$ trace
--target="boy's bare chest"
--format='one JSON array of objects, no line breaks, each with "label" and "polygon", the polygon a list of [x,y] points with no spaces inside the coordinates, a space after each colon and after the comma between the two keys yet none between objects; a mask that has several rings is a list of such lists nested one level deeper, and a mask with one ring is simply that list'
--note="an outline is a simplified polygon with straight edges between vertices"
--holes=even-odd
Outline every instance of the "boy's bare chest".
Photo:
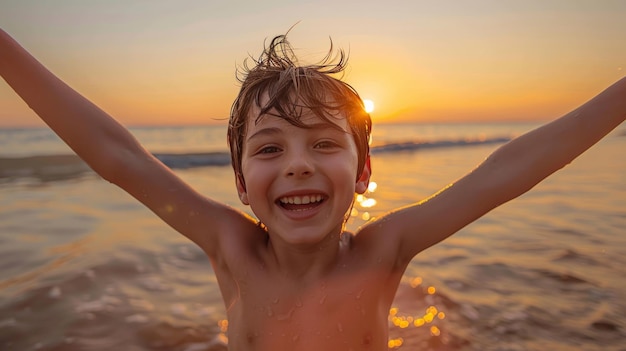
[{"label": "boy's bare chest", "polygon": [[242,345],[241,349],[278,350],[331,350],[335,349],[347,350],[351,348],[360,349],[371,347],[379,349],[373,345],[386,345],[387,337],[387,315],[389,307],[371,294],[360,291],[337,295],[329,291],[302,291],[291,296],[284,294],[266,293],[262,291],[241,296],[228,310],[229,327],[228,336],[231,349],[236,345]]},{"label": "boy's bare chest", "polygon": [[387,349],[387,316],[397,283],[390,279],[389,270],[373,268],[347,272],[338,272],[313,283],[303,284],[290,280],[281,278],[269,272],[259,271],[236,277],[238,296],[234,297],[228,309],[229,329],[229,347],[234,350],[239,349],[283,349],[312,350]]}]

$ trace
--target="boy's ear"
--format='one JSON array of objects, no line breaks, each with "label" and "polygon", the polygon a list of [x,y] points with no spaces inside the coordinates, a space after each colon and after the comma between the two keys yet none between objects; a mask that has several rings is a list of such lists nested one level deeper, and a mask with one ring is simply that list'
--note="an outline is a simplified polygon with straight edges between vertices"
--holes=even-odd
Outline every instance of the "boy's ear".
[{"label": "boy's ear", "polygon": [[371,175],[371,171],[370,156],[368,155],[362,172],[358,179],[357,180],[355,189],[357,194],[362,194],[366,192],[368,188]]},{"label": "boy's ear", "polygon": [[245,205],[249,205],[249,203],[245,185],[245,183],[241,174],[237,174],[236,179],[236,185],[239,197],[241,202]]}]

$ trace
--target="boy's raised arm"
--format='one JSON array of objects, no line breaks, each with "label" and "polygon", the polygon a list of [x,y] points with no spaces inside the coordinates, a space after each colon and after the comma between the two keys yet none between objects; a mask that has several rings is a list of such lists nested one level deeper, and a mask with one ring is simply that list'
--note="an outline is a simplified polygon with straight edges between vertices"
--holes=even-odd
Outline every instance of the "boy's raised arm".
[{"label": "boy's raised arm", "polygon": [[382,221],[390,226],[386,231],[398,235],[399,251],[398,262],[408,262],[414,255],[451,235],[494,208],[526,192],[548,176],[566,165],[623,122],[626,117],[626,78],[623,78],[583,105],[562,117],[527,133],[513,140],[499,148],[475,169],[462,178],[426,200],[391,213],[389,218],[394,220]]},{"label": "boy's raised arm", "polygon": [[50,72],[5,32],[0,29],[0,74],[15,91],[41,118],[58,135],[95,171],[104,178],[118,185],[147,206],[174,228],[194,241],[207,250],[215,246],[211,229],[217,230],[216,219],[235,214],[228,208],[205,198],[190,188],[165,166],[144,149],[126,129],[101,109],[71,88]]}]

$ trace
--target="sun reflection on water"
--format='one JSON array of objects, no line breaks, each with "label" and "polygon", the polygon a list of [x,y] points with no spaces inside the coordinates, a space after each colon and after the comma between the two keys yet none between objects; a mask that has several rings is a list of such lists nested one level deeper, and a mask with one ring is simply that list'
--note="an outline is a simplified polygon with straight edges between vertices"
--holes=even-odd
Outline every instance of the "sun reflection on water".
[{"label": "sun reflection on water", "polygon": [[[364,221],[368,221],[376,218],[372,216],[368,210],[377,205],[377,200],[370,195],[377,190],[377,183],[372,181],[368,186],[368,188],[365,194],[358,194],[355,198],[355,203],[357,206],[352,208],[351,213],[350,212],[351,217],[359,218]],[[361,211],[358,209],[360,207]]]},{"label": "sun reflection on water", "polygon": [[[446,313],[441,310],[441,306],[433,305],[428,305],[422,313],[409,313],[402,311],[397,307],[392,307],[389,312],[388,318],[390,323],[390,328],[406,329],[409,328],[427,328],[431,337],[439,339],[442,333],[438,323],[446,318]],[[428,297],[436,294],[436,289],[433,285],[425,287],[421,285],[423,281],[421,277],[415,277],[408,282],[412,289],[420,289],[422,295]],[[404,344],[404,340],[401,336],[397,338],[391,338],[388,343],[389,349],[395,349],[399,348]]]}]

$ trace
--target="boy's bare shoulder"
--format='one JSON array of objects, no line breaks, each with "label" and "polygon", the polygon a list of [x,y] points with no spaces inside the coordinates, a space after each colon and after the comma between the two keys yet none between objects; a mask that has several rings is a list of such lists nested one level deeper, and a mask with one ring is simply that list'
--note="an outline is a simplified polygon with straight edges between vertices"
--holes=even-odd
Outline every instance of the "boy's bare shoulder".
[{"label": "boy's bare shoulder", "polygon": [[385,224],[385,222],[372,221],[357,229],[355,233],[349,232],[344,232],[342,242],[348,246],[353,253],[359,255],[362,259],[381,260],[393,260],[396,256],[398,251],[399,243],[396,235],[393,235],[391,226]]},{"label": "boy's bare shoulder", "polygon": [[255,249],[260,245],[264,245],[267,240],[267,233],[258,222],[258,221],[246,213],[240,210],[227,205],[219,203],[212,208],[216,206],[221,209],[218,214],[219,221],[215,221],[216,216],[212,214],[207,222],[207,233],[216,230],[220,248],[219,251],[226,250],[230,251],[234,249],[238,251],[243,250],[246,248]]},{"label": "boy's bare shoulder", "polygon": [[[376,260],[387,260],[399,268],[403,269],[413,257],[415,253],[429,246],[423,242],[434,235],[426,229],[431,227],[433,222],[440,221],[442,217],[432,214],[432,203],[428,199],[384,214],[360,227],[353,236],[353,246],[374,255]],[[407,250],[412,254],[406,254]]]}]

